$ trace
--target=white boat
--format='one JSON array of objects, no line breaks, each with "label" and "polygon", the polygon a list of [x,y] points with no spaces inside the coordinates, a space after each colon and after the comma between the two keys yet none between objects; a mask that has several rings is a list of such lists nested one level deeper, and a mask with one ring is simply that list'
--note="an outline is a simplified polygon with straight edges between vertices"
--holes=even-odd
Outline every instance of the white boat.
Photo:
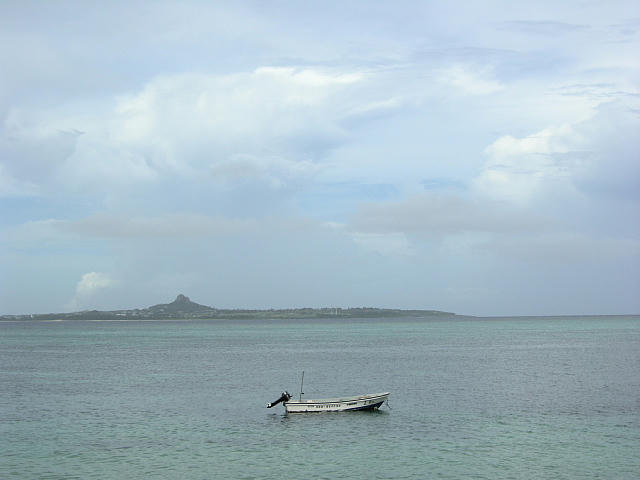
[{"label": "white boat", "polygon": [[335,398],[321,399],[314,400],[301,398],[297,401],[291,399],[291,395],[285,391],[279,399],[271,403],[267,404],[267,408],[271,408],[277,404],[282,402],[287,413],[326,412],[354,411],[363,410],[377,410],[388,398],[391,392],[378,393]]}]

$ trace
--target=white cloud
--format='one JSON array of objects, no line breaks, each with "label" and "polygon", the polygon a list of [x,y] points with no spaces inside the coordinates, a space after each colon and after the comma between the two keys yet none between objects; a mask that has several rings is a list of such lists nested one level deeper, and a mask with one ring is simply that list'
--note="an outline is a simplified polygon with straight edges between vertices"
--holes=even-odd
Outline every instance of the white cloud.
[{"label": "white cloud", "polygon": [[88,272],[83,275],[76,287],[76,294],[80,296],[86,296],[91,295],[100,289],[107,288],[113,285],[111,277],[107,274],[99,272]]},{"label": "white cloud", "polygon": [[375,101],[356,106],[346,114],[346,118],[353,121],[374,117],[378,117],[390,114],[409,103],[410,99],[408,98],[398,96],[394,96],[387,99]]},{"label": "white cloud", "polygon": [[623,102],[612,102],[599,107],[590,119],[574,123],[549,127],[531,135],[520,138],[503,136],[490,145],[485,151],[487,159],[480,174],[474,181],[476,193],[522,206],[533,205],[543,205],[550,200],[577,198],[598,191],[605,191],[612,197],[627,196],[638,197],[637,192],[640,185],[640,164],[637,160],[640,153],[640,138],[637,134],[640,129],[640,119],[637,113]]},{"label": "white cloud", "polygon": [[[262,67],[255,70],[254,74],[259,78],[264,79],[278,78],[281,82],[292,86],[315,87],[330,87],[340,85],[346,85],[360,82],[364,76],[362,73],[333,73],[323,72],[309,68],[303,69],[299,69],[291,67]],[[307,91],[312,94],[308,97],[312,104],[315,103],[312,99],[318,96],[318,92]],[[300,101],[299,93],[288,98]]]},{"label": "white cloud", "polygon": [[441,84],[446,87],[454,87],[454,89],[464,94],[471,95],[486,95],[495,93],[503,89],[503,85],[495,79],[493,72],[487,67],[475,68],[458,64],[443,69],[438,72],[438,79]]},{"label": "white cloud", "polygon": [[249,73],[225,75],[187,74],[159,77],[148,83],[140,93],[120,99],[112,126],[114,139],[131,147],[146,149],[151,139],[155,146],[149,152],[153,161],[164,162],[170,166],[186,161],[194,162],[193,153],[203,154],[202,147],[213,147],[213,151],[202,159],[209,162],[218,161],[214,154],[272,152],[287,148],[282,140],[318,138],[331,142],[343,135],[339,123],[344,108],[341,100],[351,103],[344,96],[345,88],[362,81],[363,75],[356,73],[330,73],[309,69],[263,67]]},{"label": "white cloud", "polygon": [[97,297],[105,291],[113,287],[115,283],[109,274],[101,272],[89,272],[82,275],[76,286],[75,297],[65,306],[70,310],[76,310],[90,306],[95,304]]},{"label": "white cloud", "polygon": [[349,134],[343,124],[363,105],[373,105],[378,101],[375,94],[365,93],[363,99],[353,95],[353,89],[367,80],[367,75],[357,71],[340,71],[328,69],[283,67],[262,67],[246,73],[222,74],[202,74],[188,73],[156,76],[137,92],[118,98],[115,106],[107,102],[86,105],[94,110],[80,114],[76,103],[51,109],[15,110],[7,120],[5,138],[0,145],[4,167],[0,184],[5,192],[16,192],[20,180],[37,188],[104,193],[114,189],[150,185],[169,179],[177,178],[189,180],[224,177],[227,184],[242,170],[276,188],[312,175],[318,168],[313,162],[322,158],[327,151],[348,140]]},{"label": "white cloud", "polygon": [[576,167],[569,163],[581,162],[580,158],[566,156],[574,150],[577,143],[576,134],[570,126],[565,125],[555,128],[549,128],[530,136],[518,139],[511,136],[501,137],[484,151],[488,158],[479,177],[474,182],[476,189],[489,197],[506,200],[519,205],[528,205],[534,196],[547,188],[572,189],[571,172]]}]

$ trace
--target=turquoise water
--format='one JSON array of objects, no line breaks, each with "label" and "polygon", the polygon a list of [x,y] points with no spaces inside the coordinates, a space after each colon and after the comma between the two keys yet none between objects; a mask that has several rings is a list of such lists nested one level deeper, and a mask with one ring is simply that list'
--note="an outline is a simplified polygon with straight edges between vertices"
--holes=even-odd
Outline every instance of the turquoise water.
[{"label": "turquoise water", "polygon": [[[5,479],[141,479],[362,478],[413,479],[436,478],[521,479],[638,479],[640,473],[640,317],[561,317],[557,318],[421,319],[393,319],[336,321],[50,322],[0,323],[0,478]],[[284,415],[282,407],[264,408],[285,389],[297,394],[301,370],[305,370],[305,393],[308,398],[391,391],[390,406],[375,412]]]}]

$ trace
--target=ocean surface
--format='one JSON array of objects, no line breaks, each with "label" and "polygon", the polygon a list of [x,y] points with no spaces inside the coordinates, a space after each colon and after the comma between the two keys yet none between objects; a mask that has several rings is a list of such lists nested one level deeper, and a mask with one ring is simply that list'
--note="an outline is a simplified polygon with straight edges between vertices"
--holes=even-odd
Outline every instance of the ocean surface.
[{"label": "ocean surface", "polygon": [[[91,322],[0,322],[0,479],[341,479],[460,479],[640,479],[640,317],[446,318],[318,320]],[[298,396],[301,371],[305,370],[304,396],[311,398],[391,391],[390,403],[376,412],[301,414],[284,415],[283,407],[265,408],[285,390]]]}]

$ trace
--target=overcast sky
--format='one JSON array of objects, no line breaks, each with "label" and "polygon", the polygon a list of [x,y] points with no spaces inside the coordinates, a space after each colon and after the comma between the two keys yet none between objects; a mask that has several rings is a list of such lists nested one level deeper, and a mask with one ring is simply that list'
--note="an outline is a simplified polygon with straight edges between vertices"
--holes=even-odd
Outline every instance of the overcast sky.
[{"label": "overcast sky", "polygon": [[0,315],[141,307],[172,301],[181,292],[196,302],[222,308],[361,306],[437,309],[475,315],[640,313],[640,9],[637,0],[621,1],[273,1],[44,2],[0,1]]}]

